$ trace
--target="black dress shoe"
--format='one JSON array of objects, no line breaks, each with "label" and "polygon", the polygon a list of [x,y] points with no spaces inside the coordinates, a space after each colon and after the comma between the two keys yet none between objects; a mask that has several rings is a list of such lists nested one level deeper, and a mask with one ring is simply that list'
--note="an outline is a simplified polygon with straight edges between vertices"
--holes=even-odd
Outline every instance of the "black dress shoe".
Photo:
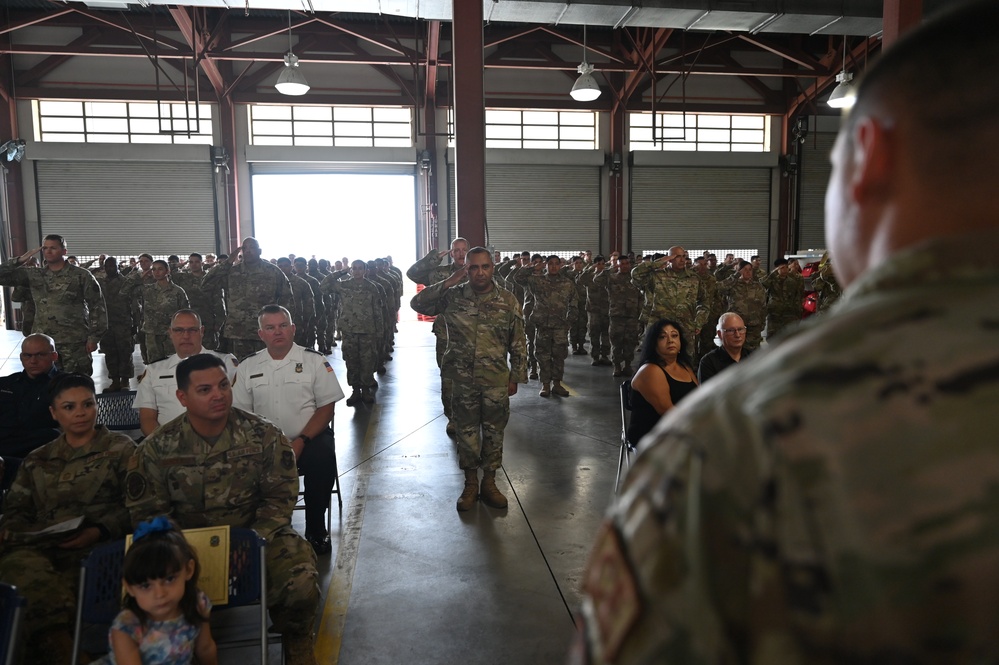
[{"label": "black dress shoe", "polygon": [[317,556],[322,556],[331,553],[332,549],[331,540],[329,534],[324,534],[320,535],[307,535],[305,539],[309,542]]}]

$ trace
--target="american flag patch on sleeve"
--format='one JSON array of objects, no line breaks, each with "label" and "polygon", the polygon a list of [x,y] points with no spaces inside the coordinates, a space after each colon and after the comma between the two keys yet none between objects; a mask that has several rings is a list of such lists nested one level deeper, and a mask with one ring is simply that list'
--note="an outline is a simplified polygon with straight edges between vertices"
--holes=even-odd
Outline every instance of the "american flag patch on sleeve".
[{"label": "american flag patch on sleeve", "polygon": [[334,371],[329,362],[328,361],[324,361],[324,366],[325,366],[328,373]]}]

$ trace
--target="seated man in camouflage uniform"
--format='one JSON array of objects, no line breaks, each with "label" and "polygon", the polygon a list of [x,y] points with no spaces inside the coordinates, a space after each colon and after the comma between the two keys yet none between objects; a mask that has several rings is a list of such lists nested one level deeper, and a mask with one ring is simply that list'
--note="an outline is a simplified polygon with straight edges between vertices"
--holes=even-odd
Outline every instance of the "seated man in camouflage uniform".
[{"label": "seated man in camouflage uniform", "polygon": [[276,426],[258,416],[232,408],[232,392],[224,361],[215,355],[199,354],[183,360],[176,368],[177,394],[187,414],[164,425],[144,441],[130,464],[126,482],[126,497],[133,524],[160,514],[169,515],[183,528],[223,525],[251,528],[267,540],[267,575],[269,607],[274,630],[282,634],[286,662],[290,665],[315,665],[312,633],[318,609],[319,595],[316,558],[311,546],[291,527],[291,514],[299,493],[295,454],[288,440]]}]

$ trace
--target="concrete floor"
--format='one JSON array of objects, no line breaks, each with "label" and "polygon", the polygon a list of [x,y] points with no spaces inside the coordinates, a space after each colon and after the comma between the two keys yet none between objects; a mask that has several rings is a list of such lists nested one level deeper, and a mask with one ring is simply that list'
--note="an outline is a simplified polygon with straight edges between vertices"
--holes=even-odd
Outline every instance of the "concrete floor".
[{"label": "concrete floor", "polygon": [[[380,383],[375,404],[350,408],[339,402],[334,421],[344,511],[333,518],[334,553],[320,560],[323,605],[317,631],[316,656],[321,664],[526,664],[563,662],[574,628],[572,614],[579,601],[579,582],[594,534],[612,494],[619,446],[618,383],[608,367],[591,367],[589,356],[568,356],[564,384],[571,390],[570,398],[539,398],[537,380],[522,386],[511,402],[511,417],[506,433],[503,469],[497,483],[511,503],[503,512],[479,504],[467,514],[454,510],[463,480],[453,442],[446,437],[430,323],[400,322],[394,357]],[[2,338],[0,375],[18,371],[19,333],[6,332]],[[220,664],[258,662],[254,648],[221,648]],[[216,618],[239,632],[245,617],[248,631],[254,616],[239,608]],[[329,358],[346,392],[345,371],[338,347]],[[95,379],[100,387],[108,383],[101,356],[95,356]],[[304,531],[304,515],[296,510],[293,524]],[[277,647],[271,647],[271,662],[281,662]]]}]

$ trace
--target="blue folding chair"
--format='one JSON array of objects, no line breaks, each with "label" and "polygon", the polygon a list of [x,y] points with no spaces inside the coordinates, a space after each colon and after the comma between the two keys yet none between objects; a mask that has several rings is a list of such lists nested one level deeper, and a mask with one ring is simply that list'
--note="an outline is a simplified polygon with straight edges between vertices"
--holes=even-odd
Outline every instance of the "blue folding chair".
[{"label": "blue folding chair", "polygon": [[[268,634],[266,566],[266,540],[259,536],[253,529],[232,527],[230,531],[229,576],[229,597],[227,605],[214,605],[213,611],[259,603],[259,624],[260,664],[266,664],[268,659]],[[245,642],[235,640],[222,642],[222,644],[239,645]]]},{"label": "blue folding chair", "polygon": [[131,407],[137,391],[121,391],[112,393],[100,393],[95,396],[98,411],[97,422],[104,425],[111,430],[121,431],[140,430],[139,412]]},{"label": "blue folding chair", "polygon": [[620,402],[621,430],[621,442],[614,493],[618,492],[620,483],[623,473],[627,471],[631,464],[631,459],[636,450],[634,442],[629,441],[627,434],[629,414],[631,410],[631,379],[623,381],[619,388]]},{"label": "blue folding chair", "polygon": [[26,605],[26,600],[17,593],[16,587],[6,583],[0,582],[0,654],[3,658],[2,665],[13,665],[17,651],[20,625],[22,614]]},{"label": "blue folding chair", "polygon": [[[70,665],[77,665],[84,624],[99,624],[108,628],[121,609],[122,593],[122,571],[126,542],[122,539],[96,546],[83,560],[81,564],[73,640],[73,657]],[[102,633],[103,645],[91,651],[105,651],[107,647],[107,630]]]}]

